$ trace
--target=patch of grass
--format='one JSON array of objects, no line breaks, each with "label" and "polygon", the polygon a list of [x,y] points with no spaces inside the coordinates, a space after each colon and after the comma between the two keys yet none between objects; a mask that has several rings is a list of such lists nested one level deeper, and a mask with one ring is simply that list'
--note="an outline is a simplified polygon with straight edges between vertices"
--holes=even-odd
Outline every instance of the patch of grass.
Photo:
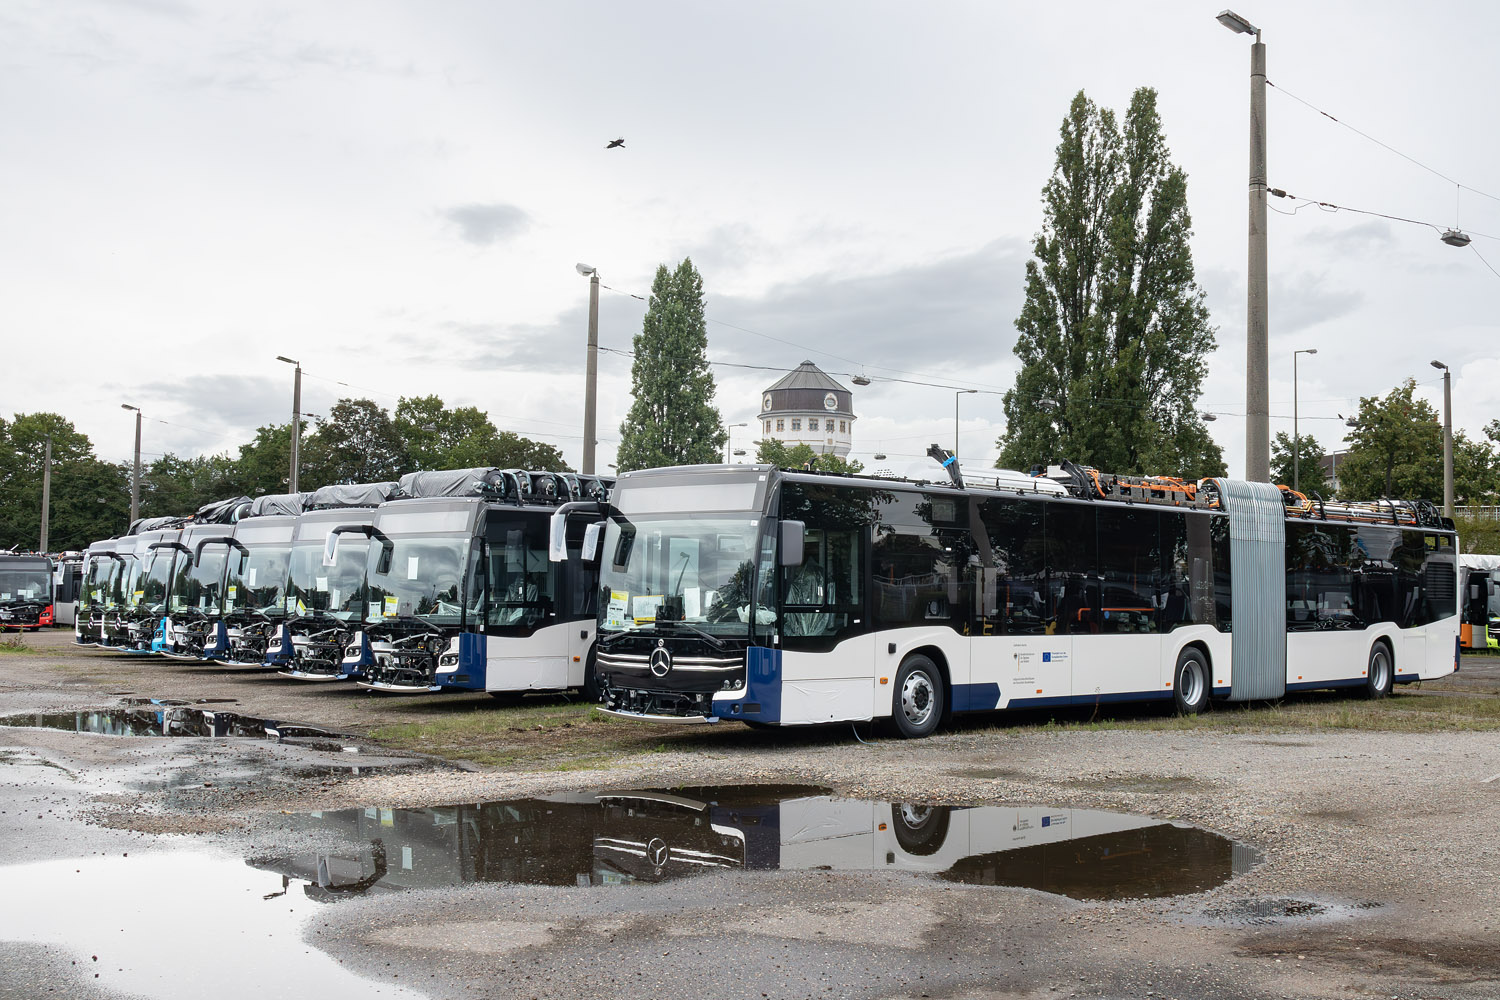
[{"label": "patch of grass", "polygon": [[12,635],[6,635],[0,639],[0,654],[35,654],[39,651],[26,643],[24,633],[18,631]]}]

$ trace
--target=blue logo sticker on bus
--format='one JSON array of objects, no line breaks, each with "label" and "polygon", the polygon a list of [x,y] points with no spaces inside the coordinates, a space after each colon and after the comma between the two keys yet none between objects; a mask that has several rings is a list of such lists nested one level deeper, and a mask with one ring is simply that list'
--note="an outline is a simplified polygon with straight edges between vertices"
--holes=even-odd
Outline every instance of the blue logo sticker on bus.
[{"label": "blue logo sticker on bus", "polygon": [[1052,655],[1050,652],[1043,652],[1042,656],[1043,662],[1050,662]]},{"label": "blue logo sticker on bus", "polygon": [[1043,816],[1041,822],[1041,826],[1045,828],[1051,826],[1051,818],[1048,816]]}]

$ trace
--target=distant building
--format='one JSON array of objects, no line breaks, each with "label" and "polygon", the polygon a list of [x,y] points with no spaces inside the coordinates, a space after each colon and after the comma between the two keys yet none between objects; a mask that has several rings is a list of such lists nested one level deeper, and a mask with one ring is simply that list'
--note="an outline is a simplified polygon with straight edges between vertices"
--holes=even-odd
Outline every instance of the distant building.
[{"label": "distant building", "polygon": [[776,440],[788,446],[807,444],[816,453],[847,457],[852,445],[852,425],[856,417],[852,410],[852,393],[809,361],[804,361],[794,370],[763,391],[760,416],[762,439]]}]

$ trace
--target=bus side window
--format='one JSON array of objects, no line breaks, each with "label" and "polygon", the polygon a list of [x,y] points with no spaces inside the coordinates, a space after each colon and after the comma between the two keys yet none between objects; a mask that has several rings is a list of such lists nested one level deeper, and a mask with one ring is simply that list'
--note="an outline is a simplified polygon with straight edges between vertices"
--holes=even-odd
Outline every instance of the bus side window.
[{"label": "bus side window", "polygon": [[1100,596],[1097,578],[1097,526],[1094,508],[1085,505],[1049,502],[1046,516],[1045,532],[1048,576],[1053,610],[1052,630],[1057,634],[1086,634],[1098,631],[1100,616]]},{"label": "bus side window", "polygon": [[992,551],[994,570],[989,576],[994,590],[985,603],[995,608],[998,619],[995,630],[996,634],[1037,634],[1045,632],[1050,611],[1047,602],[1044,550],[1044,505],[1036,500],[997,498],[985,500],[981,505],[981,517]]},{"label": "bus side window", "polygon": [[1098,571],[1102,585],[1099,630],[1104,633],[1148,633],[1157,631],[1158,610],[1166,608],[1168,595],[1159,593],[1160,574],[1159,525],[1163,516],[1160,511],[1148,509],[1101,509],[1097,513],[1098,535]]}]

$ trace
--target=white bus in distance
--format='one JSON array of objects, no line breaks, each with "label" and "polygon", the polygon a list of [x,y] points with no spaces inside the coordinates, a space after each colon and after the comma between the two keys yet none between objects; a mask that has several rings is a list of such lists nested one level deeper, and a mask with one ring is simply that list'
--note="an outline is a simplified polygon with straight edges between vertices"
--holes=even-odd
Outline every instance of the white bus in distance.
[{"label": "white bus in distance", "polygon": [[951,484],[779,470],[769,466],[704,466],[637,471],[619,476],[601,539],[598,662],[605,711],[619,716],[668,722],[744,721],[767,726],[887,719],[901,736],[926,736],[954,712],[1160,699],[1195,714],[1215,698],[1239,701],[1277,698],[1292,690],[1350,687],[1381,698],[1397,683],[1440,677],[1457,668],[1456,540],[1452,527],[1427,503],[1324,504],[1272,486],[1229,480],[1130,480],[1068,465],[1054,479],[1004,472],[987,486],[966,486],[950,463]]}]

